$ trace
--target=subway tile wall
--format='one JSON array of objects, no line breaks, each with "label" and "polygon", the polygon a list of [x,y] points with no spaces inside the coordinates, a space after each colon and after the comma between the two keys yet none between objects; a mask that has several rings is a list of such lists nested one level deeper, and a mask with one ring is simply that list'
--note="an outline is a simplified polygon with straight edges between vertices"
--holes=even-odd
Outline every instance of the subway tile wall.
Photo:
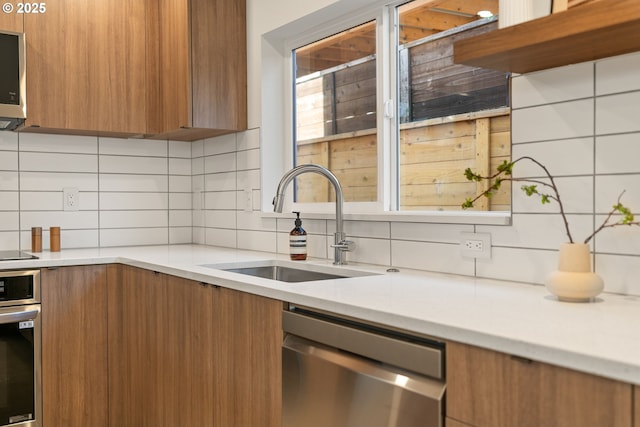
[{"label": "subway tile wall", "polygon": [[[49,248],[49,226],[61,226],[61,248],[102,247],[110,246],[191,243],[192,237],[191,144],[182,142],[3,132],[0,135],[0,249],[30,249],[30,230],[34,225],[43,227],[43,249]],[[66,187],[79,189],[78,211],[65,211],[63,207],[63,191]]]},{"label": "subway tile wall", "polygon": [[[640,215],[640,90],[640,53],[636,53],[513,77],[512,149],[514,158],[526,155],[540,160],[556,176],[574,240],[580,241],[590,234],[605,217],[621,192],[625,190],[622,201]],[[541,205],[539,200],[527,197],[514,185],[512,226],[497,226],[347,221],[345,228],[349,238],[355,241],[357,249],[348,256],[352,261],[537,284],[543,283],[547,274],[556,268],[558,246],[567,239],[556,205]],[[241,134],[194,143],[192,164],[194,196],[194,241],[199,243],[283,253],[288,253],[288,234],[292,226],[292,218],[263,218],[259,211],[260,181],[259,174],[260,130],[254,129]],[[605,279],[605,291],[640,296],[640,227],[621,227],[600,232],[592,243],[595,270]],[[309,235],[308,253],[314,257],[330,258],[334,221],[308,220],[303,223]],[[462,231],[491,232],[493,246],[491,259],[467,259],[460,256],[458,241]],[[515,174],[520,177],[541,177],[541,171],[523,162],[516,167]],[[246,205],[246,190],[251,191],[254,202],[250,210]]]},{"label": "subway tile wall", "polygon": [[[261,193],[260,168],[260,129],[190,143],[51,135],[0,133],[0,249],[30,246],[29,227],[39,225],[45,228],[44,247],[48,247],[48,226],[59,225],[63,228],[62,245],[66,248],[77,247],[193,243],[280,253],[288,253],[288,234],[292,226],[292,217],[263,217],[259,210]],[[556,177],[575,239],[580,240],[592,232],[625,189],[623,202],[640,215],[640,82],[640,53],[513,77],[513,158],[528,154],[543,162]],[[503,226],[347,221],[344,228],[358,248],[348,256],[351,261],[447,273],[541,284],[548,272],[556,268],[558,245],[567,239],[556,206],[541,204],[514,189],[512,225]],[[640,296],[640,227],[623,227],[602,231],[593,242],[595,270],[604,277],[606,291]],[[460,257],[458,241],[461,231],[491,232],[493,248],[491,260],[473,260]],[[330,258],[334,221],[305,219],[304,225],[309,234],[309,253],[311,257]],[[62,188],[73,187],[80,189],[80,210],[74,213],[62,210]],[[539,169],[520,163],[514,172],[521,177],[540,177]]]}]

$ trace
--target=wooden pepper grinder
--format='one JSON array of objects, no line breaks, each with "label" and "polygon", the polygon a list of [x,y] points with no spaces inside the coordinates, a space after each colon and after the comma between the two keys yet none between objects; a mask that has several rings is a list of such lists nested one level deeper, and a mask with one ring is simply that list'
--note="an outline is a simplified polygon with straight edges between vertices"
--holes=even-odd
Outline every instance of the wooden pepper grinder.
[{"label": "wooden pepper grinder", "polygon": [[32,252],[41,252],[42,250],[42,228],[40,227],[32,227],[31,232],[31,248]]},{"label": "wooden pepper grinder", "polygon": [[53,252],[59,252],[60,250],[60,227],[50,227],[50,251]]}]

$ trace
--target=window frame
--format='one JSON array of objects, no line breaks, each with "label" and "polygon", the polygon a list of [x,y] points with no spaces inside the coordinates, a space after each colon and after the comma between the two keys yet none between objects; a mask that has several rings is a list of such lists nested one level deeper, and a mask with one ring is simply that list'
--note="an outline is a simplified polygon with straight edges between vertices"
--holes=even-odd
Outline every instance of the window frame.
[{"label": "window frame", "polygon": [[[374,202],[344,202],[345,219],[357,220],[499,225],[509,225],[511,221],[511,211],[399,211],[399,140],[400,122],[396,119],[398,100],[398,63],[395,50],[399,25],[395,8],[408,0],[392,1],[375,2],[364,9],[340,15],[339,19],[320,20],[321,24],[298,32],[300,22],[293,23],[269,34],[263,35],[262,106],[263,120],[261,149],[262,215],[268,217],[273,215],[271,201],[280,178],[295,162],[294,154],[295,81],[293,53],[295,49],[372,20],[376,22],[376,62],[378,165],[378,200]],[[279,67],[282,72],[282,128],[278,129],[278,122],[266,124],[265,113],[274,108],[273,103],[265,103],[265,89],[275,80],[266,78],[276,70],[265,70],[265,63],[272,64],[276,60],[280,61]],[[306,218],[325,219],[333,217],[335,210],[335,203],[301,203],[293,202],[292,184],[287,191],[284,211],[304,211]],[[266,143],[271,135],[281,135],[281,145]],[[275,148],[280,154],[279,161],[273,162],[274,156],[266,156],[265,152]],[[281,48],[277,55],[270,55],[265,47]],[[304,17],[313,20],[315,13]],[[393,113],[389,116],[389,102]]]}]

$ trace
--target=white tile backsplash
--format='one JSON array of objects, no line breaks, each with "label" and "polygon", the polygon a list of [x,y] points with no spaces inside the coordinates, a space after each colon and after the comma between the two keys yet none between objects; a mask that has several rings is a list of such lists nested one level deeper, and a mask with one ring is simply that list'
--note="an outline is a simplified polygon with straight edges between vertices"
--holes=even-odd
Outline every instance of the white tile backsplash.
[{"label": "white tile backsplash", "polygon": [[594,67],[592,63],[583,63],[550,70],[515,76],[512,80],[512,108],[520,108],[572,100],[593,96],[593,72]]},{"label": "white tile backsplash", "polygon": [[81,191],[98,191],[98,186],[99,178],[97,173],[56,172],[52,173],[48,172],[24,172],[20,171],[20,189],[23,191],[63,191],[64,188],[77,188]]},{"label": "white tile backsplash", "polygon": [[638,71],[640,68],[640,53],[636,52],[631,54],[608,58],[601,60],[595,62],[596,72],[595,86],[597,95],[609,94],[636,90],[640,90],[640,80],[638,77]]},{"label": "white tile backsplash", "polygon": [[640,217],[640,174],[622,174],[618,175],[600,175],[596,177],[595,192],[595,213],[607,214],[617,202],[618,198],[622,193],[621,203],[632,210],[632,212],[636,214]]},{"label": "white tile backsplash", "polygon": [[131,193],[100,192],[100,210],[165,210],[169,209],[169,198],[168,193],[160,193],[156,192],[150,193]]},{"label": "white tile backsplash", "polygon": [[0,191],[16,191],[19,189],[18,182],[18,171],[0,171]]},{"label": "white tile backsplash", "polygon": [[[585,138],[558,140],[542,142],[521,144],[514,144],[512,148],[512,159],[514,160],[526,155],[534,158],[543,164],[553,176],[582,175],[592,175],[594,166],[594,142],[592,137]],[[514,168],[514,176],[519,177],[544,176],[544,171],[532,161],[522,160]]]},{"label": "white tile backsplash", "polygon": [[604,278],[606,292],[610,292],[633,295],[640,295],[640,282],[637,277],[640,277],[640,264],[638,256],[631,256],[600,254],[596,256],[594,269],[600,276]]},{"label": "white tile backsplash", "polygon": [[18,153],[11,151],[0,151],[0,170],[5,171],[18,171]]},{"label": "white tile backsplash", "polygon": [[203,149],[203,155],[206,156],[216,155],[226,153],[235,153],[237,150],[237,136],[234,134],[229,134],[218,137],[205,139]]},{"label": "white tile backsplash", "polygon": [[97,155],[81,154],[53,153],[29,152],[20,152],[19,158],[21,171],[65,172],[98,173]]},{"label": "white tile backsplash", "polygon": [[251,150],[238,151],[237,156],[237,170],[241,170],[260,169],[260,153],[259,149],[249,149]]},{"label": "white tile backsplash", "polygon": [[229,153],[205,156],[204,161],[204,172],[208,174],[224,172],[236,172],[236,159],[237,155],[234,151],[234,153]]},{"label": "white tile backsplash", "polygon": [[168,244],[168,228],[128,228],[126,229],[104,229],[100,231],[100,247],[107,247],[133,245],[157,245]]},{"label": "white tile backsplash", "polygon": [[[53,210],[63,210],[63,192],[26,192],[24,191],[20,193],[20,209],[24,211]],[[83,206],[86,198],[82,197]],[[18,210],[17,205],[15,210]]]},{"label": "white tile backsplash", "polygon": [[592,135],[594,119],[593,114],[594,99],[580,100],[512,110],[512,140],[514,144],[525,142],[552,140],[583,137]]},{"label": "white tile backsplash", "polygon": [[167,157],[168,153],[168,145],[167,141],[159,140],[135,139],[107,138],[100,137],[99,140],[99,151],[101,155],[113,155],[136,156],[159,157]]},{"label": "white tile backsplash", "polygon": [[[0,249],[30,248],[30,226],[43,226],[45,242],[48,246],[48,226],[62,226],[62,248],[79,247],[195,243],[287,254],[293,215],[263,216],[259,210],[261,193],[260,158],[260,128],[195,142],[165,141],[32,134],[0,133]],[[581,240],[606,213],[624,188],[623,204],[640,210],[640,120],[640,54],[633,54],[513,77],[512,122],[513,158],[528,154],[543,162],[557,178],[574,237]],[[350,261],[539,284],[556,268],[558,244],[566,239],[556,204],[542,205],[538,198],[528,198],[514,183],[512,226],[486,226],[412,223],[387,221],[346,221],[345,226],[348,237],[356,241],[356,251],[347,255]],[[605,291],[640,295],[640,226],[604,230],[595,238],[595,269],[605,279]],[[331,259],[335,221],[303,218],[303,226],[308,232],[308,256]],[[474,260],[460,256],[459,239],[463,230],[492,233],[492,259]],[[80,188],[80,212],[62,211],[62,188]],[[522,163],[515,168],[515,177],[541,177],[541,170]],[[252,212],[245,212],[245,190],[250,190],[253,198]]]},{"label": "white tile backsplash", "polygon": [[237,248],[237,231],[234,229],[206,228],[202,228],[202,236],[198,235],[197,238],[194,238],[194,243],[226,247],[231,248]]},{"label": "white tile backsplash", "polygon": [[16,191],[0,191],[0,211],[19,211],[19,193]]},{"label": "white tile backsplash", "polygon": [[[61,248],[180,243],[192,242],[192,194],[191,143],[137,139],[104,138],[79,136],[7,133],[13,137],[1,137],[0,148],[13,148],[0,155],[0,200],[13,219],[2,218],[5,226],[14,229],[0,237],[0,247],[30,249],[30,227],[43,226],[43,248],[48,249],[48,226],[61,226]],[[79,211],[63,211],[63,188],[79,188]]]},{"label": "white tile backsplash", "polygon": [[166,157],[121,156],[105,155],[101,155],[99,158],[100,173],[140,174],[147,174],[166,175],[168,172],[168,161]]},{"label": "white tile backsplash", "polygon": [[192,148],[191,143],[180,141],[169,141],[169,157],[177,158],[181,158],[192,159]]},{"label": "white tile backsplash", "polygon": [[557,264],[558,252],[554,250],[542,250],[527,248],[499,247],[492,247],[492,256],[490,260],[483,260],[476,264],[476,276],[486,278],[515,281],[538,284],[543,284],[549,273],[557,269]]},{"label": "white tile backsplash", "polygon": [[603,96],[596,98],[596,134],[599,135],[628,132],[640,132],[640,95],[640,91],[634,92]]},{"label": "white tile backsplash", "polygon": [[191,176],[191,159],[173,158],[169,158],[169,174],[174,175],[182,175]]},{"label": "white tile backsplash", "polygon": [[245,230],[237,229],[237,247],[240,249],[260,251],[272,253],[276,253],[276,241],[275,234],[272,232],[249,230]]},{"label": "white tile backsplash", "polygon": [[69,211],[65,212],[61,211],[21,211],[20,216],[20,226],[21,230],[29,230],[33,227],[39,226],[44,228],[48,228],[52,226],[58,226],[62,229],[98,229],[98,211]]},{"label": "white tile backsplash", "polygon": [[473,276],[475,267],[473,259],[461,257],[459,244],[446,244],[398,240],[391,240],[391,265],[397,267],[447,273],[452,273]]},{"label": "white tile backsplash", "polygon": [[176,175],[169,175],[169,192],[182,192],[191,193],[192,177],[191,175],[184,176]]},{"label": "white tile backsplash", "polygon": [[602,136],[596,138],[596,155],[595,170],[596,174],[640,173],[640,142],[640,138],[637,133],[619,134],[618,135]]},{"label": "white tile backsplash", "polygon": [[15,211],[16,212],[6,211],[0,211],[0,231],[11,231],[19,229],[19,212]]},{"label": "white tile backsplash", "polygon": [[260,148],[260,129],[251,129],[237,135],[237,150],[241,151],[245,150],[256,149]]},{"label": "white tile backsplash", "polygon": [[15,248],[19,247],[20,240],[19,231],[10,231],[8,232],[0,231],[0,250],[15,250]]},{"label": "white tile backsplash", "polygon": [[82,136],[52,135],[32,133],[22,133],[20,136],[20,151],[25,151],[46,152],[51,153],[55,152],[60,153],[72,153],[97,154],[98,148],[97,139],[93,137]]},{"label": "white tile backsplash", "polygon": [[120,191],[124,192],[128,191],[137,192],[167,192],[169,183],[166,175],[147,175],[141,174],[137,175],[125,174],[118,174],[100,173],[99,178],[99,185],[100,191]]},{"label": "white tile backsplash", "polygon": [[[584,176],[582,177],[566,177],[554,178],[566,213],[588,213],[592,212],[594,196],[593,189],[593,176]],[[512,187],[512,212],[517,214],[524,213],[558,213],[559,209],[558,204],[553,201],[547,204],[542,204],[540,197],[536,195],[528,196],[521,189],[522,183],[515,183]],[[538,191],[547,194],[554,194],[548,188],[538,185]]]},{"label": "white tile backsplash", "polygon": [[0,151],[8,150],[9,151],[18,151],[18,134],[14,132],[0,132]]},{"label": "white tile backsplash", "polygon": [[212,173],[208,173],[205,175],[204,186],[204,191],[236,191],[237,183],[237,172],[233,171],[234,172]]}]

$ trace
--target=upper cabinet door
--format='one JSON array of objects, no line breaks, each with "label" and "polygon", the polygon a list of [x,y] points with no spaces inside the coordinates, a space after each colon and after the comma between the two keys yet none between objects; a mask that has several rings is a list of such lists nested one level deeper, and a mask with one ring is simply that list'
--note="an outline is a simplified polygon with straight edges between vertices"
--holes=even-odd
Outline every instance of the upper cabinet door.
[{"label": "upper cabinet door", "polygon": [[0,31],[23,32],[23,14],[19,14],[14,6],[12,11],[9,13],[3,9],[0,13]]},{"label": "upper cabinet door", "polygon": [[132,134],[145,132],[145,12],[144,1],[97,0],[82,2],[70,0],[59,0],[48,4],[45,13],[24,15],[24,26],[27,43],[27,126],[46,128],[52,131],[67,131],[74,133]]},{"label": "upper cabinet door", "polygon": [[194,140],[247,129],[246,60],[246,0],[147,0],[147,65],[148,71],[147,92],[149,133],[160,139]]}]

